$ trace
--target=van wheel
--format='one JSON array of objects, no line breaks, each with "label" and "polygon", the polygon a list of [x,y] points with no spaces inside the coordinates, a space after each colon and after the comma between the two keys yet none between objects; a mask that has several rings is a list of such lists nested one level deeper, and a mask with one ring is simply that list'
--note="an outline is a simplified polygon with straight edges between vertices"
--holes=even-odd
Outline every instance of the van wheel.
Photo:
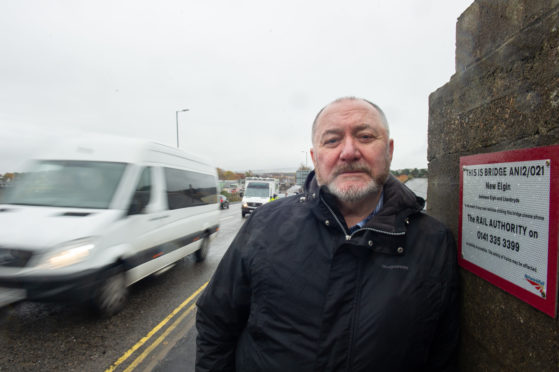
[{"label": "van wheel", "polygon": [[245,218],[246,213],[242,212],[242,218]]},{"label": "van wheel", "polygon": [[102,317],[111,317],[122,310],[126,302],[128,293],[128,289],[126,285],[126,275],[122,268],[118,267],[109,271],[107,277],[100,285],[97,289],[92,301],[92,307],[97,314]]},{"label": "van wheel", "polygon": [[209,250],[209,237],[205,236],[202,240],[200,247],[195,253],[194,258],[195,256],[195,262],[200,262],[204,261],[206,257]]}]

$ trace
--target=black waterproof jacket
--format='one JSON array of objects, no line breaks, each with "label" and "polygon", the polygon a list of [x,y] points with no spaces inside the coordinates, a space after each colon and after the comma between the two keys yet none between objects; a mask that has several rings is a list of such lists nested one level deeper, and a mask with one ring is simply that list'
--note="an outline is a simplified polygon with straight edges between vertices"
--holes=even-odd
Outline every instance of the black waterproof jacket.
[{"label": "black waterproof jacket", "polygon": [[457,273],[455,244],[451,233],[438,221],[422,212],[423,201],[391,175],[384,187],[384,207],[364,227],[350,235],[333,197],[324,188],[318,189],[315,181],[307,182],[308,192],[269,203],[259,208],[245,223],[227,251],[208,286],[198,301],[197,324],[198,333],[196,371],[283,371],[432,371],[455,370],[458,333]]}]

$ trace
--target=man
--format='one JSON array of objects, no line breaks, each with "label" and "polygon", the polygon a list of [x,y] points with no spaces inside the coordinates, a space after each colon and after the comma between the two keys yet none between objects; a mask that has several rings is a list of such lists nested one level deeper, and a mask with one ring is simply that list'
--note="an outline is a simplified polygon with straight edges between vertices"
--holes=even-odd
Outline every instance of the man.
[{"label": "man", "polygon": [[442,224],[422,212],[424,201],[389,174],[394,145],[382,109],[366,100],[350,97],[336,100],[321,110],[313,122],[311,155],[315,170],[307,180],[305,194],[283,199],[259,208],[240,230],[198,303],[197,371],[437,371],[454,369],[458,334],[457,274],[454,239]]}]

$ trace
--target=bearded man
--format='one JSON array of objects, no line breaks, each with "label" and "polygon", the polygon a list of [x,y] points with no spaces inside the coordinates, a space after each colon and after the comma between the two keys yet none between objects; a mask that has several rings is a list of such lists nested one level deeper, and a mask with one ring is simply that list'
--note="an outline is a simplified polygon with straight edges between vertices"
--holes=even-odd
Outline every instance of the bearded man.
[{"label": "bearded man", "polygon": [[196,371],[434,371],[455,370],[458,338],[458,311],[456,251],[453,236],[441,223],[423,212],[424,201],[388,173],[394,148],[385,114],[376,104],[360,98],[344,97],[325,106],[317,115],[313,123],[311,156],[315,169],[306,180],[305,194],[282,199],[258,208],[243,226],[225,254],[208,286],[198,301]]}]

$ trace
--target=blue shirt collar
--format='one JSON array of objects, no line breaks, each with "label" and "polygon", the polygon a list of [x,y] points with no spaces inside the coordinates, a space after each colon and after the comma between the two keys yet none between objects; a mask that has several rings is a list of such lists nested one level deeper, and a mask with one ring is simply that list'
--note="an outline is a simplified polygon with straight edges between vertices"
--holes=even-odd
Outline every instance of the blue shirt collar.
[{"label": "blue shirt collar", "polygon": [[379,213],[383,205],[383,199],[384,191],[382,191],[378,202],[376,207],[375,208],[368,216],[358,223],[350,228],[350,234],[356,231],[361,228],[374,216]]}]

